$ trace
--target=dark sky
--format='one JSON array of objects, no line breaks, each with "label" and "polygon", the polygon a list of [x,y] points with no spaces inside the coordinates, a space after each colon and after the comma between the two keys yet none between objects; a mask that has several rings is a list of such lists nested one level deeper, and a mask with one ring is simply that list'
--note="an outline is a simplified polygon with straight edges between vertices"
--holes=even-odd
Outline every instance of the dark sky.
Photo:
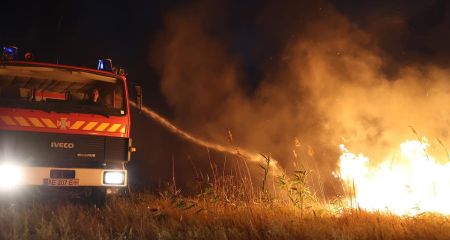
[{"label": "dark sky", "polygon": [[[162,22],[162,16],[171,6],[165,1],[139,1],[127,3],[120,1],[9,1],[1,3],[5,12],[0,16],[1,20],[0,40],[3,45],[14,45],[19,47],[21,53],[32,51],[35,55],[37,60],[95,67],[97,59],[107,57],[112,58],[115,64],[126,67],[129,71],[129,79],[134,82],[145,82],[146,90],[152,93],[146,96],[153,102],[159,100],[157,79],[148,68],[147,58],[150,44],[155,34],[160,30]],[[171,1],[173,5],[175,1]]]},{"label": "dark sky", "polygon": [[[94,66],[99,57],[111,57],[116,64],[123,65],[129,69],[131,81],[145,82],[146,90],[152,91],[150,96],[158,95],[158,83],[157,74],[149,70],[148,57],[151,43],[164,26],[164,16],[173,9],[189,5],[190,1],[168,1],[160,0],[156,1],[63,1],[10,1],[2,2],[0,41],[3,45],[12,44],[20,47],[21,52],[33,51],[39,60],[89,66]],[[397,16],[406,20],[406,26],[402,26],[402,31],[392,31],[380,40],[395,58],[400,59],[402,54],[416,54],[448,59],[449,50],[447,46],[450,38],[448,28],[436,33],[433,28],[440,25],[449,26],[449,3],[444,0],[418,1],[359,1],[345,0],[331,2],[335,7],[357,25],[370,31],[390,31],[389,27],[394,27],[373,20],[385,16]],[[244,68],[249,74],[258,76],[258,66],[283,46],[283,41],[290,32],[289,25],[279,29],[281,34],[274,34],[272,29],[262,29],[257,23],[258,14],[268,1],[229,1],[226,5],[227,19],[217,27],[217,34],[222,36],[228,47],[242,59]],[[298,11],[300,16],[302,9],[284,9],[280,6],[280,13],[273,18],[283,17],[283,11]],[[160,101],[160,96],[151,97],[151,101]],[[387,29],[376,29],[376,24]],[[258,81],[257,77],[251,77],[252,81]],[[155,105],[164,104],[162,100]],[[275,5],[283,6],[281,2]],[[448,61],[441,60],[447,65]]]},{"label": "dark sky", "polygon": [[[4,45],[17,45],[21,52],[30,51],[34,52],[38,60],[95,67],[96,59],[103,57],[111,57],[115,64],[122,65],[129,69],[129,80],[143,84],[149,93],[145,100],[152,102],[154,106],[161,106],[162,111],[171,111],[163,107],[164,101],[158,90],[158,74],[149,68],[149,56],[150,46],[159,32],[163,30],[165,15],[172,10],[190,4],[190,1],[156,1],[10,1],[2,2],[0,37],[0,43]],[[369,31],[391,31],[380,36],[380,43],[396,60],[405,61],[403,55],[419,55],[426,60],[428,56],[444,64],[448,64],[450,34],[447,27],[449,27],[449,3],[444,0],[418,1],[361,1],[346,0],[331,2],[335,7],[355,24]],[[262,8],[272,1],[228,1],[226,5],[226,20],[220,23],[215,34],[220,35],[231,51],[240,57],[245,72],[252,76],[246,79],[256,85],[260,72],[257,67],[283,47],[284,41],[293,29],[286,25],[278,29],[279,33],[274,33],[275,29],[264,29],[256,22]],[[398,16],[407,22],[400,31],[395,31],[394,27],[379,21],[384,17]],[[279,1],[275,5],[280,7],[280,13],[274,15],[274,23],[285,15],[283,11],[297,12],[301,16],[302,9],[287,9],[282,6],[290,6],[289,1]],[[443,31],[436,32],[435,28],[441,25]],[[285,21],[292,21],[287,16]]]},{"label": "dark sky", "polygon": [[[145,103],[169,118],[174,114],[160,91],[159,73],[149,64],[151,47],[160,32],[164,30],[164,18],[169,12],[191,5],[191,1],[169,1],[165,0],[149,1],[62,1],[3,1],[0,19],[0,44],[18,46],[20,53],[31,51],[35,54],[37,60],[42,61],[95,67],[97,59],[105,57],[113,58],[113,63],[127,68],[129,81],[143,85],[145,94]],[[330,3],[356,26],[367,31],[383,50],[390,60],[385,67],[386,74],[396,75],[396,66],[413,62],[432,62],[438,65],[447,66],[450,62],[450,21],[449,2],[445,0],[407,1],[369,1],[335,0]],[[223,8],[223,15],[211,34],[218,36],[231,54],[239,58],[245,86],[249,95],[261,80],[262,68],[282,49],[297,26],[298,17],[312,9],[303,8],[306,4],[296,6],[295,1],[253,1],[220,1]],[[156,124],[143,121],[141,115],[133,114],[135,129],[151,133],[146,140],[134,133],[136,143],[139,147],[149,149],[138,154],[136,158],[147,159],[153,164],[144,166],[158,168],[155,172],[170,172],[169,163],[159,169],[154,162],[161,161],[169,162],[174,155],[181,159],[189,158],[191,146],[186,147],[184,143],[161,129]],[[267,11],[268,5],[273,15],[261,17],[261,12]],[[157,146],[169,146],[169,149]]]}]

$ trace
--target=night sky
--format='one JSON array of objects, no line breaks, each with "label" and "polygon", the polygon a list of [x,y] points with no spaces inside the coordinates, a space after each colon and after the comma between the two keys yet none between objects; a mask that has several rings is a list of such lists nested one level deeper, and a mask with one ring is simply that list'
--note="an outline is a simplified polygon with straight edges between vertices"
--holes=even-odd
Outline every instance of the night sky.
[{"label": "night sky", "polygon": [[[344,16],[356,27],[365,31],[383,52],[385,61],[381,69],[388,77],[396,78],[398,68],[406,64],[426,64],[431,62],[435,65],[446,67],[450,64],[450,2],[443,0],[415,1],[354,1],[350,0],[312,3],[308,1],[220,1],[210,1],[160,1],[3,1],[0,19],[0,44],[5,45],[16,45],[22,54],[29,51],[33,52],[37,61],[95,67],[98,58],[113,58],[113,63],[127,68],[129,82],[143,85],[144,95],[144,103],[170,119],[176,117],[173,109],[160,89],[161,72],[155,66],[152,51],[158,48],[157,40],[166,27],[166,17],[173,12],[188,9],[193,5],[197,5],[201,11],[212,12],[207,33],[219,40],[229,54],[239,61],[240,82],[247,95],[251,96],[264,77],[264,67],[280,64],[274,61],[291,39],[303,33],[296,31],[314,18],[327,18],[327,14],[321,12],[322,7],[331,7]],[[164,181],[171,173],[172,158],[179,162],[178,172],[188,165],[181,163],[187,159],[208,158],[205,149],[193,146],[175,137],[138,113],[133,113],[133,137],[139,151],[135,156],[136,161],[130,164],[135,176],[134,181],[140,184],[148,184],[160,180]]]},{"label": "night sky", "polygon": [[[157,35],[164,27],[164,16],[173,9],[182,8],[189,5],[191,1],[131,1],[126,3],[122,1],[8,1],[2,3],[2,8],[0,37],[3,45],[17,45],[21,52],[32,51],[38,60],[94,67],[99,57],[111,57],[114,63],[128,68],[130,80],[144,85],[147,93],[145,102],[151,102],[153,107],[166,111],[163,98],[158,91],[158,73],[152,70],[148,61],[152,43]],[[450,39],[449,26],[449,4],[446,0],[424,1],[332,1],[332,4],[355,24],[368,31],[388,31],[379,42],[396,61],[418,60],[412,56],[419,56],[425,60],[431,59],[444,65],[448,64],[450,52],[448,45]],[[241,58],[244,71],[252,77],[246,79],[253,85],[258,85],[258,67],[275,55],[294,31],[297,23],[309,9],[302,8],[307,4],[295,4],[302,1],[239,1],[218,1],[224,8],[223,20],[218,23],[215,34],[219,35],[230,50]],[[264,29],[258,22],[262,9],[269,5],[278,10],[270,17],[274,24]],[[405,19],[407,28],[395,29],[395,22],[390,26],[374,19],[397,16]],[[310,7],[320,7],[320,4],[310,4]]]}]

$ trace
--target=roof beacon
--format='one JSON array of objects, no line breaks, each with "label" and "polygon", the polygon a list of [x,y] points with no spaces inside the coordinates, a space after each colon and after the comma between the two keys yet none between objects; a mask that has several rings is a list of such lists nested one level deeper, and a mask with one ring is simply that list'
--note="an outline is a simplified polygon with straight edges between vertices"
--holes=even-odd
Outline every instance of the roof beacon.
[{"label": "roof beacon", "polygon": [[98,62],[97,69],[100,70],[112,72],[112,60],[110,59],[102,59],[98,60]]},{"label": "roof beacon", "polygon": [[8,47],[3,47],[2,56],[2,60],[16,60],[18,51],[18,48],[13,46],[6,46]]}]

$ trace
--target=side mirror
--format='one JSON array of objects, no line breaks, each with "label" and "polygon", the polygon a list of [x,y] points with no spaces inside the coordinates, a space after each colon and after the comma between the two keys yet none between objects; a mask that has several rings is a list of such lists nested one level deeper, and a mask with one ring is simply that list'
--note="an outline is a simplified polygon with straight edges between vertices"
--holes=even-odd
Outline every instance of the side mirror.
[{"label": "side mirror", "polygon": [[141,111],[142,109],[142,100],[143,96],[142,91],[142,87],[140,86],[135,86],[136,96],[136,104],[139,110]]}]

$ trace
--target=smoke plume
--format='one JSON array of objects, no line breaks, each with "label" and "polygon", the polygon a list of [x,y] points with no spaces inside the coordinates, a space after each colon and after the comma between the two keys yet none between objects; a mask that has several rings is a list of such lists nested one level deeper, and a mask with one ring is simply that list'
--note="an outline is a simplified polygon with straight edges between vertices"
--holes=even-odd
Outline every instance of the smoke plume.
[{"label": "smoke plume", "polygon": [[[378,24],[356,24],[328,2],[306,3],[285,3],[279,4],[268,2],[244,20],[250,20],[268,38],[256,44],[261,48],[272,49],[271,56],[257,63],[258,79],[248,79],[254,76],[245,72],[245,59],[232,49],[227,33],[230,29],[228,19],[236,15],[226,13],[232,8],[225,4],[218,6],[209,4],[205,1],[183,6],[169,12],[165,19],[164,28],[152,46],[151,63],[161,77],[161,90],[169,105],[173,108],[176,124],[194,134],[220,143],[235,145],[258,152],[271,153],[288,172],[303,167],[314,172],[316,186],[324,185],[334,187],[330,173],[336,168],[339,151],[338,145],[343,142],[351,150],[363,152],[372,159],[380,159],[406,139],[417,138],[411,127],[421,136],[437,139],[449,146],[450,109],[447,105],[450,100],[450,71],[440,65],[425,61],[417,54],[409,54],[408,61],[396,61],[400,55],[390,53],[386,42],[390,39],[380,29],[407,27],[404,18],[380,16]],[[227,142],[228,130],[233,134],[232,142]],[[442,155],[444,150],[436,148]],[[394,44],[401,42],[397,37]],[[276,47],[268,44],[275,43]]]}]

